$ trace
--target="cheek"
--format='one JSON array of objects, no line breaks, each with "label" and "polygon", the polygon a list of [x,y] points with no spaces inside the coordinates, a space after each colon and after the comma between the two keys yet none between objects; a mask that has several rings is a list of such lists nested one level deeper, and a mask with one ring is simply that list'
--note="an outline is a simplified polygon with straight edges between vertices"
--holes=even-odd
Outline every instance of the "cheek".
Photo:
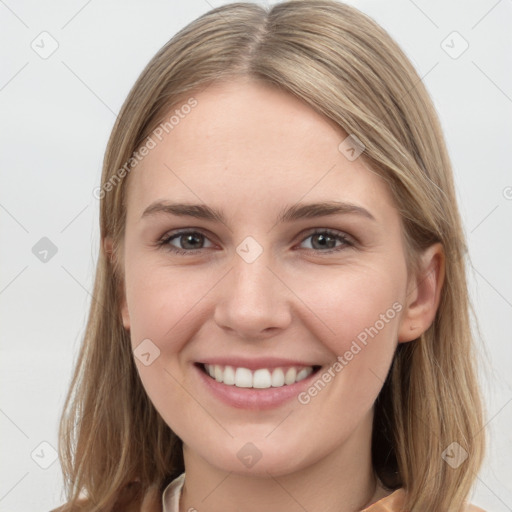
[{"label": "cheek", "polygon": [[307,304],[316,318],[307,326],[332,354],[332,362],[298,399],[305,409],[314,417],[328,439],[338,439],[340,425],[344,426],[344,432],[349,432],[372,407],[386,379],[397,344],[398,327],[402,308],[400,290],[401,271],[397,267],[396,272],[380,267],[358,272],[337,272],[321,286],[310,275],[307,298]]},{"label": "cheek", "polygon": [[399,319],[401,290],[402,273],[399,268],[381,266],[377,267],[366,266],[357,270],[351,269],[333,269],[328,273],[319,271],[301,282],[297,295],[307,298],[306,302],[316,320],[315,324],[322,327],[317,332],[318,336],[335,354],[339,355],[350,349],[353,340],[358,340],[363,344],[370,339],[391,337],[396,333]]},{"label": "cheek", "polygon": [[168,267],[135,264],[130,268],[131,272],[126,281],[126,294],[130,318],[132,343],[136,344],[145,338],[149,338],[166,351],[179,351],[184,342],[183,335],[193,315],[194,323],[198,321],[197,315],[200,310],[200,301],[204,298],[215,281],[209,282],[208,277],[201,273],[201,278],[198,278],[199,272],[192,269],[179,269]]},{"label": "cheek", "polygon": [[[126,295],[130,317],[130,335],[137,368],[143,386],[153,404],[166,423],[178,428],[174,431],[179,435],[185,434],[179,427],[182,423],[188,424],[184,417],[192,410],[190,403],[190,396],[186,391],[186,368],[182,363],[183,354],[182,350],[193,335],[191,322],[192,314],[197,322],[197,313],[194,307],[209,288],[204,281],[185,279],[183,274],[172,268],[159,266],[143,265],[140,260],[129,266],[126,283]],[[144,358],[137,357],[143,346],[149,348],[150,364],[145,364]],[[171,411],[180,410],[183,417],[177,422]]]}]

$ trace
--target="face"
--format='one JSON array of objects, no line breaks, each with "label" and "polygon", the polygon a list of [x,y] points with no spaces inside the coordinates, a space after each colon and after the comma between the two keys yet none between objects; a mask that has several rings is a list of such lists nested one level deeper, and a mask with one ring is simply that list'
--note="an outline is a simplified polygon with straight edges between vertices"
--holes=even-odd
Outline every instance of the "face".
[{"label": "face", "polygon": [[373,405],[387,374],[398,342],[407,341],[405,319],[408,283],[400,218],[385,182],[359,159],[338,148],[348,134],[295,98],[261,83],[242,81],[212,85],[194,96],[198,104],[160,139],[128,177],[126,230],[121,255],[124,278],[123,324],[130,331],[138,372],[151,401],[169,426],[183,441],[186,455],[226,471],[283,474],[312,465],[331,454],[343,451],[349,444],[370,442]]}]

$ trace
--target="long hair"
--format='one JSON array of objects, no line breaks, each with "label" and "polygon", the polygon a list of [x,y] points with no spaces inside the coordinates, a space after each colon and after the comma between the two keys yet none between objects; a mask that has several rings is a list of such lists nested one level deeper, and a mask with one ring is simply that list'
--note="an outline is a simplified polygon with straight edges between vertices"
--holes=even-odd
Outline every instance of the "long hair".
[{"label": "long hair", "polygon": [[[418,339],[398,345],[387,379],[375,403],[371,458],[375,472],[388,489],[404,488],[407,494],[406,509],[414,512],[460,510],[470,491],[484,457],[483,406],[478,385],[474,340],[470,325],[471,308],[466,281],[466,243],[455,195],[451,166],[437,114],[417,72],[396,43],[373,20],[356,9],[332,0],[291,0],[265,9],[253,3],[232,3],[209,11],[178,32],[152,59],[136,81],[120,111],[106,149],[99,197],[101,238],[112,237],[115,254],[123,240],[126,210],[126,186],[130,172],[136,172],[137,152],[170,111],[178,105],[193,105],[193,94],[217,82],[243,76],[271,84],[295,96],[365,144],[362,157],[368,166],[387,181],[401,217],[409,270],[416,270],[418,252],[438,241],[445,250],[445,280],[434,322]],[[161,490],[184,470],[181,441],[162,420],[145,392],[134,364],[129,335],[123,327],[119,305],[123,286],[123,269],[106,253],[102,243],[99,255],[92,301],[86,331],[62,414],[59,432],[59,454],[68,502],[62,510],[114,510],[127,483],[136,482],[133,492],[140,497],[152,485]],[[469,456],[457,467],[447,463],[442,454],[451,447]]]}]

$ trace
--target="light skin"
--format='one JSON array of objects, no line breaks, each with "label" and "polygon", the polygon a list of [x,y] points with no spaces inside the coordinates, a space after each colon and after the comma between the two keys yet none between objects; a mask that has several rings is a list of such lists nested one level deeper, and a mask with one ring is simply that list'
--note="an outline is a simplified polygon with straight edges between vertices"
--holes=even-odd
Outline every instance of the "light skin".
[{"label": "light skin", "polygon": [[[386,183],[359,158],[351,162],[337,148],[347,135],[330,121],[290,95],[254,81],[240,79],[229,84],[216,84],[194,95],[198,104],[144,159],[128,177],[126,230],[120,252],[117,256],[125,276],[121,314],[134,349],[145,339],[151,339],[161,353],[148,367],[135,359],[145,391],[167,424],[183,440],[186,477],[179,512],[193,508],[210,512],[243,510],[350,512],[360,510],[389,494],[377,481],[371,465],[371,441],[373,406],[390,367],[397,344],[409,342],[420,336],[433,322],[444,277],[444,259],[440,243],[429,247],[422,255],[419,273],[408,276],[400,217]],[[403,307],[306,406],[295,398],[268,410],[241,410],[219,401],[203,384],[193,363],[219,354],[250,357],[299,358],[328,368],[349,349],[357,335],[374,324],[396,302]],[[285,207],[326,201],[345,202],[366,209],[374,219],[354,212],[276,222]],[[225,223],[157,211],[142,215],[149,206],[163,201],[206,205],[224,212]],[[250,235],[264,250],[254,262],[248,264],[235,250]],[[236,455],[246,443],[254,443],[262,458],[249,469]],[[197,234],[191,241],[184,236],[156,245],[166,234],[188,228]],[[336,232],[327,248],[337,248],[336,252],[327,253],[315,231],[325,229]],[[189,251],[188,255],[174,254],[172,248]],[[105,250],[112,251],[111,239],[105,239]],[[350,243],[336,237],[343,234]]]}]

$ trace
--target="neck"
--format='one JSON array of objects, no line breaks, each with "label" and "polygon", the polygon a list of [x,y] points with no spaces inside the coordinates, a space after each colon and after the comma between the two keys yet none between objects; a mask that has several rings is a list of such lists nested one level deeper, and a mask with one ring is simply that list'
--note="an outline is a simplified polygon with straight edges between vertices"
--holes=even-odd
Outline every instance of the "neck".
[{"label": "neck", "polygon": [[230,512],[242,509],[247,512],[266,510],[277,510],[281,512],[309,510],[322,510],[322,512],[357,512],[367,507],[388,494],[380,485],[374,474],[371,462],[371,435],[373,410],[343,444],[315,462],[301,469],[275,477],[270,469],[257,475],[248,475],[223,470],[210,464],[184,444],[184,457],[186,476],[180,503],[180,512],[192,510],[215,512]]}]

